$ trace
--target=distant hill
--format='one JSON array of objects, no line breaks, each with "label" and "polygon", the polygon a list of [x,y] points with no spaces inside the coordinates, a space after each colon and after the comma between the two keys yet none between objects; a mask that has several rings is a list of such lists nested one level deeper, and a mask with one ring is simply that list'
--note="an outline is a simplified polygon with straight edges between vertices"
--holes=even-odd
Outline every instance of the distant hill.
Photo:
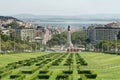
[{"label": "distant hill", "polygon": [[67,16],[63,15],[65,16],[61,15],[40,15],[26,14],[19,14],[15,15],[11,15],[14,17],[19,18],[72,18],[81,19],[79,18],[84,19],[120,19],[120,14],[92,14],[78,15]]},{"label": "distant hill", "polygon": [[14,21],[18,21],[22,22],[22,21],[16,18],[9,16],[0,16],[0,20],[2,21],[6,21],[10,19],[12,19]]},{"label": "distant hill", "polygon": [[43,21],[59,21],[57,22],[62,21],[120,21],[120,14],[92,14],[78,15],[69,16],[57,15],[40,15],[26,14],[18,14],[16,15],[12,15],[12,16],[25,21],[29,20],[32,21],[30,20],[34,21],[32,20]]}]

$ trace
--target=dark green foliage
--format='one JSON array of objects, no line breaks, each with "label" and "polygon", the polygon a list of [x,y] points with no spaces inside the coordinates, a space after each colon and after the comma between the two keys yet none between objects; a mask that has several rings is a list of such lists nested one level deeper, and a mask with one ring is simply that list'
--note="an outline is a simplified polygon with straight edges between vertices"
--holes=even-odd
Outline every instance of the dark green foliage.
[{"label": "dark green foliage", "polygon": [[78,54],[76,54],[77,60],[77,64],[79,64],[83,66],[87,66],[87,62]]},{"label": "dark green foliage", "polygon": [[11,26],[12,29],[15,29],[20,26],[19,25],[18,23],[14,21],[14,22],[11,23],[6,25],[7,26]]},{"label": "dark green foliage", "polygon": [[88,37],[85,33],[81,32],[76,32],[72,33],[71,37],[73,45],[74,44],[81,44],[82,42],[83,46],[87,41]]},{"label": "dark green foliage", "polygon": [[39,71],[39,74],[46,74],[50,71]]},{"label": "dark green foliage", "polygon": [[61,74],[63,75],[58,75],[56,78],[56,80],[68,80],[68,78],[69,76],[65,74]]},{"label": "dark green foliage", "polygon": [[5,21],[7,21],[9,19],[13,19],[15,21],[22,21],[20,20],[19,20],[16,18],[9,16],[0,16],[0,20]]},{"label": "dark green foliage", "polygon": [[80,71],[82,70],[78,70],[78,74],[83,74],[88,78],[93,79],[97,77],[97,75],[94,71],[84,70]]},{"label": "dark green foliage", "polygon": [[116,34],[118,39],[120,39],[120,31]]},{"label": "dark green foliage", "polygon": [[10,75],[10,79],[21,80],[23,80],[25,77],[25,75],[21,75],[15,74],[17,75],[13,74],[15,75]]},{"label": "dark green foliage", "polygon": [[18,61],[17,64],[23,64],[25,62],[23,61]]},{"label": "dark green foliage", "polygon": [[64,74],[72,74],[74,72],[72,71],[63,71]]},{"label": "dark green foliage", "polygon": [[33,65],[29,62],[25,63],[24,62],[24,66],[29,66]]},{"label": "dark green foliage", "polygon": [[91,79],[95,79],[97,76],[97,74],[85,74],[86,77]]},{"label": "dark green foliage", "polygon": [[14,79],[20,77],[20,75],[12,75],[11,74],[10,79]]},{"label": "dark green foliage", "polygon": [[2,40],[6,42],[6,41],[11,40],[10,36],[3,34],[2,33],[1,38]]},{"label": "dark green foliage", "polygon": [[84,74],[80,74],[80,77],[82,77],[77,80],[87,80],[86,76]]},{"label": "dark green foliage", "polygon": [[[66,44],[67,40],[67,32],[62,32],[64,33],[54,35],[52,39],[48,41],[48,44],[50,47],[55,45],[59,45],[64,44],[62,45]],[[86,34],[81,32],[75,32],[71,34],[71,39],[73,44],[81,44],[85,45],[88,41],[88,38]]]},{"label": "dark green foliage", "polygon": [[91,74],[91,71],[87,70],[81,70],[83,71],[79,70],[78,69],[78,74]]},{"label": "dark green foliage", "polygon": [[52,65],[54,66],[58,66],[59,64],[59,62],[53,62]]},{"label": "dark green foliage", "polygon": [[31,74],[40,68],[37,67],[35,67],[31,69],[26,69],[21,71],[22,73],[27,74]]},{"label": "dark green foliage", "polygon": [[64,32],[60,34],[56,34],[52,36],[54,37],[52,39],[48,41],[48,43],[50,47],[54,45],[58,45],[65,44],[67,40],[67,34]]},{"label": "dark green foliage", "polygon": [[3,73],[3,70],[0,74],[0,79],[5,76],[6,76],[12,72],[13,71],[4,71]]},{"label": "dark green foliage", "polygon": [[42,79],[49,79],[49,76],[51,75],[41,74],[37,76],[39,77],[37,78]]},{"label": "dark green foliage", "polygon": [[26,70],[22,71],[20,71],[24,74],[32,74],[34,72],[32,70],[26,71],[28,70],[24,71]]}]

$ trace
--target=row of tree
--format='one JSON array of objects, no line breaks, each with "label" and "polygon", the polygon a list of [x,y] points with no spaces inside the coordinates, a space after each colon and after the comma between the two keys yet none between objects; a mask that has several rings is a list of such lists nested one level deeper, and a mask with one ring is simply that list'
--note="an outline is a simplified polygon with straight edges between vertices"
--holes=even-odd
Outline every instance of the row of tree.
[{"label": "row of tree", "polygon": [[0,50],[2,53],[11,52],[19,52],[30,51],[34,51],[38,49],[39,49],[39,44],[37,43],[29,43],[28,41],[22,40],[21,39],[10,36],[3,34],[1,34],[0,37]]},{"label": "row of tree", "polygon": [[[81,32],[75,32],[71,34],[71,40],[74,45],[82,45],[86,46],[87,43],[89,43],[89,41],[88,37],[85,33]],[[52,39],[47,42],[49,43],[46,43],[50,46],[48,47],[52,47],[56,45],[65,45],[67,42],[67,32],[62,32],[64,33],[58,34],[53,35]]]},{"label": "row of tree", "polygon": [[[106,40],[99,42],[94,43],[96,44],[90,44],[90,41],[88,37],[85,33],[81,32],[75,32],[71,34],[71,40],[73,44],[79,46],[83,45],[86,49],[86,50],[90,50],[91,49],[97,51],[115,51],[115,50],[117,46],[118,51],[120,48],[120,32],[118,33],[117,38],[117,43],[116,40],[111,41],[113,40]],[[54,37],[50,40],[48,42],[49,47],[52,47],[56,45],[65,45],[67,42],[67,32],[64,32],[60,34],[56,34],[52,36]]]}]

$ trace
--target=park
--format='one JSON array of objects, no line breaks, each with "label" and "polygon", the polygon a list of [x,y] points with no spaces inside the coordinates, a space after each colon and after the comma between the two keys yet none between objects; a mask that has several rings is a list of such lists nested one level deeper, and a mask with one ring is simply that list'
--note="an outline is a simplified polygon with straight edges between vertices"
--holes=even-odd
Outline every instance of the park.
[{"label": "park", "polygon": [[89,52],[71,53],[49,53],[41,52],[37,52],[35,53],[26,53],[12,54],[8,54],[0,55],[0,76],[1,80],[119,80],[120,76],[119,78],[120,71],[119,73],[120,67],[120,62],[119,64],[120,56],[118,55],[114,55],[101,53]]}]

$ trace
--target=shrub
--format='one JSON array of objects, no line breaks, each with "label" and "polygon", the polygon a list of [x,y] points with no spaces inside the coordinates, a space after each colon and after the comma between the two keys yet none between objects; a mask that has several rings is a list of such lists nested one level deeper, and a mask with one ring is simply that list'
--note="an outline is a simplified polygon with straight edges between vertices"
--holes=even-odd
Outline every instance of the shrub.
[{"label": "shrub", "polygon": [[6,76],[12,72],[13,71],[6,71],[0,74],[0,79],[5,76]]},{"label": "shrub", "polygon": [[29,62],[25,63],[24,62],[24,66],[29,66],[33,65]]},{"label": "shrub", "polygon": [[78,70],[78,74],[83,74],[88,78],[93,79],[97,77],[97,75],[94,71],[84,70],[82,71]]},{"label": "shrub", "polygon": [[12,75],[11,74],[10,79],[14,79],[20,77],[20,75],[19,75],[15,74],[17,75]]},{"label": "shrub", "polygon": [[49,79],[49,75],[44,74],[40,74],[39,76],[38,74],[38,78],[41,79]]},{"label": "shrub", "polygon": [[83,71],[79,70],[78,69],[78,74],[91,74],[91,71],[87,70],[81,70]]},{"label": "shrub", "polygon": [[61,74],[63,75],[58,75],[56,78],[56,80],[65,80],[63,79],[68,80],[68,78],[69,76],[65,74]]},{"label": "shrub", "polygon": [[64,74],[72,74],[74,72],[72,71],[63,71]]},{"label": "shrub", "polygon": [[39,74],[46,74],[50,71],[39,71]]},{"label": "shrub", "polygon": [[82,77],[80,78],[78,79],[80,80],[87,80],[86,76],[83,74],[79,75]]},{"label": "shrub", "polygon": [[31,69],[26,69],[21,71],[22,73],[27,74],[31,74],[37,70],[38,69],[40,68],[37,67],[35,67]]},{"label": "shrub", "polygon": [[91,79],[95,79],[97,76],[97,74],[85,74],[86,77]]},{"label": "shrub", "polygon": [[22,75],[15,80],[23,80],[25,77],[25,75]]},{"label": "shrub", "polygon": [[55,61],[55,62],[52,63],[53,66],[55,66],[59,65],[59,63]]},{"label": "shrub", "polygon": [[27,70],[25,71],[21,71],[22,73],[27,74],[32,74],[34,72],[31,70]]},{"label": "shrub", "polygon": [[25,77],[25,75],[12,75],[11,74],[10,79],[20,80],[23,80]]},{"label": "shrub", "polygon": [[18,61],[17,64],[23,64],[25,62],[23,61]]}]

